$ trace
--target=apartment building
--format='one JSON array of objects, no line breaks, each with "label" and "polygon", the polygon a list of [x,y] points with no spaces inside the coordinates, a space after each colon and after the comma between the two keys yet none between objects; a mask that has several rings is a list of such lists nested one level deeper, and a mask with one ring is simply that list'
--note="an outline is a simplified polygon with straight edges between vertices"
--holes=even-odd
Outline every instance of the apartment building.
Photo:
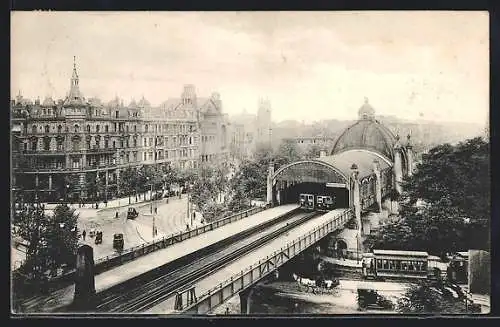
[{"label": "apartment building", "polygon": [[134,99],[127,105],[117,97],[105,105],[97,98],[85,99],[80,91],[78,74],[75,63],[70,81],[70,90],[66,99],[55,101],[48,96],[44,101],[24,99],[20,94],[11,103],[12,185],[16,195],[21,195],[27,200],[37,197],[43,201],[57,201],[63,198],[74,200],[88,196],[84,185],[89,178],[102,179],[106,185],[107,197],[111,198],[120,193],[119,185],[120,171],[128,167],[169,164],[180,169],[197,168],[201,162],[212,162],[225,161],[228,156],[226,125],[227,118],[221,111],[221,102],[218,93],[207,99],[197,99],[192,85],[185,86],[181,99],[170,100],[155,108],[143,97],[137,104]]}]

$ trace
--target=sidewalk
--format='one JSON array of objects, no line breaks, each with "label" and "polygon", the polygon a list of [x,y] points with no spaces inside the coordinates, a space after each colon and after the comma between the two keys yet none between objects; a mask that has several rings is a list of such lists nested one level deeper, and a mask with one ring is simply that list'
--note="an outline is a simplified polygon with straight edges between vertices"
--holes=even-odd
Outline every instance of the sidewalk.
[{"label": "sidewalk", "polygon": [[[82,206],[77,203],[69,204],[70,207],[78,210],[83,209],[87,209],[94,210],[98,212],[102,210],[108,209],[112,209],[124,207],[131,205],[138,204],[142,204],[150,201],[150,192],[145,193],[141,193],[138,195],[137,202],[135,195],[130,197],[130,204],[129,201],[129,197],[126,197],[109,200],[106,205],[104,202],[98,202],[98,209],[95,208],[95,203],[87,203]],[[60,204],[52,204],[42,203],[45,207],[46,210],[52,210]],[[170,197],[170,199],[176,198],[178,197]],[[184,194],[181,196],[185,196]]]}]

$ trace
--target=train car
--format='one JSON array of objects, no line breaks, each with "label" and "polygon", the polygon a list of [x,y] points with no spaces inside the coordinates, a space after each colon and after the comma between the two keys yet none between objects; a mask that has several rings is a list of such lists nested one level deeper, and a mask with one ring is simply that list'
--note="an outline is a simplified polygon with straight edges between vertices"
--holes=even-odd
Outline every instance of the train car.
[{"label": "train car", "polygon": [[334,209],[334,200],[332,196],[318,195],[320,196],[316,196],[316,209],[319,211],[329,211],[333,209]]},{"label": "train car", "polygon": [[363,276],[367,279],[389,279],[393,278],[400,279],[427,279],[430,273],[429,268],[429,256],[427,252],[413,251],[378,250],[373,250],[373,253],[368,253],[363,255]]},{"label": "train car", "polygon": [[315,209],[315,206],[314,195],[310,194],[300,194],[299,196],[299,200],[300,208],[307,211],[311,211]]}]

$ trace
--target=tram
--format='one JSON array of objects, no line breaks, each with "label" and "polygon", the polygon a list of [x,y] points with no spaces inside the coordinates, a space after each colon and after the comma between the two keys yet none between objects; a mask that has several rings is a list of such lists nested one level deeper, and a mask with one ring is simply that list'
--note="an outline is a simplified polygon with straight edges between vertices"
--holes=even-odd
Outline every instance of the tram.
[{"label": "tram", "polygon": [[314,196],[313,194],[300,194],[299,197],[299,202],[300,208],[307,211],[311,211],[315,209],[315,205]]},{"label": "tram", "polygon": [[316,197],[316,207],[318,211],[329,211],[333,209],[334,207],[334,198],[331,196],[319,195],[317,196]]},{"label": "tram", "polygon": [[427,252],[413,251],[379,250],[373,250],[373,253],[367,253],[363,254],[363,277],[366,279],[379,279],[383,280],[387,278],[408,279],[426,279],[432,276],[432,269],[429,269],[429,256]]}]

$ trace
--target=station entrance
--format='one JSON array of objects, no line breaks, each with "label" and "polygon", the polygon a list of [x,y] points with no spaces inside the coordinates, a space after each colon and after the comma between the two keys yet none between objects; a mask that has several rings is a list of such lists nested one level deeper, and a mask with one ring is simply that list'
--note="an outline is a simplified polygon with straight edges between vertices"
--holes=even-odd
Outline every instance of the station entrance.
[{"label": "station entrance", "polygon": [[304,182],[288,186],[280,191],[275,193],[276,198],[275,201],[278,202],[278,196],[280,204],[284,204],[299,203],[299,195],[303,193],[312,194],[316,196],[319,195],[323,195],[332,196],[335,200],[335,208],[349,208],[349,193],[346,188],[336,187],[329,187],[324,183],[321,184],[317,183],[308,182]]}]

